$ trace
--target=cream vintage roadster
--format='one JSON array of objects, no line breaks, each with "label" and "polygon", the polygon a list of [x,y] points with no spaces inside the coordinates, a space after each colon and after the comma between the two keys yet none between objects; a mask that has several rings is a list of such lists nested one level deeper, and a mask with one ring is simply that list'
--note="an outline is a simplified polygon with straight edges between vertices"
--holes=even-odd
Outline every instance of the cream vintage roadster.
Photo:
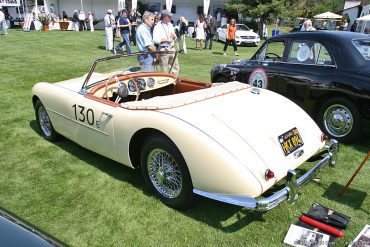
[{"label": "cream vintage roadster", "polygon": [[[327,165],[335,165],[338,148],[338,143],[334,140],[328,140],[313,120],[300,108],[289,100],[273,92],[237,82],[218,84],[176,77],[171,71],[154,64],[148,73],[148,67],[140,68],[138,61],[139,56],[160,56],[164,54],[136,54],[119,55],[96,60],[88,74],[82,77],[55,83],[40,82],[35,85],[32,90],[36,118],[42,135],[46,140],[54,141],[63,136],[88,149],[133,168],[140,168],[146,183],[165,204],[171,207],[181,209],[189,207],[197,195],[244,207],[262,210],[269,210],[284,201],[294,202],[297,198],[299,189],[313,178],[319,169]],[[298,177],[294,170],[310,159],[317,160],[307,172]],[[264,198],[263,193],[285,178],[285,186],[270,196]]]}]

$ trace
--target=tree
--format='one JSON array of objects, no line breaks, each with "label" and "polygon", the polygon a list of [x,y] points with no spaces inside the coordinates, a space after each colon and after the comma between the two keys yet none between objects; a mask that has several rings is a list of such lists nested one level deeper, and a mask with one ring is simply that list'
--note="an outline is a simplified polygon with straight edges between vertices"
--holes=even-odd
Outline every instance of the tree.
[{"label": "tree", "polygon": [[283,13],[286,7],[292,3],[288,0],[231,0],[226,3],[226,9],[229,11],[236,11],[247,15],[253,18],[260,18],[259,29],[258,31],[261,38],[263,33],[263,24],[267,22],[268,18],[273,14],[274,16],[278,16]]}]

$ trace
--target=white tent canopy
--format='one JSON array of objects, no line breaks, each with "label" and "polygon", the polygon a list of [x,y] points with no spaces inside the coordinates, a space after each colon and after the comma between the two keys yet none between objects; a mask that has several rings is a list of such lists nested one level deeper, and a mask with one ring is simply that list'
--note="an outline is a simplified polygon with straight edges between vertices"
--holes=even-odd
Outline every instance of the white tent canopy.
[{"label": "white tent canopy", "polygon": [[366,15],[356,19],[358,21],[370,21],[370,14],[368,15]]},{"label": "white tent canopy", "polygon": [[324,12],[326,13],[319,14],[314,16],[315,19],[340,19],[343,17],[341,16],[331,12]]},{"label": "white tent canopy", "polygon": [[366,15],[356,19],[356,20],[358,23],[357,27],[356,32],[367,33],[369,33],[370,31],[370,14],[368,15]]}]

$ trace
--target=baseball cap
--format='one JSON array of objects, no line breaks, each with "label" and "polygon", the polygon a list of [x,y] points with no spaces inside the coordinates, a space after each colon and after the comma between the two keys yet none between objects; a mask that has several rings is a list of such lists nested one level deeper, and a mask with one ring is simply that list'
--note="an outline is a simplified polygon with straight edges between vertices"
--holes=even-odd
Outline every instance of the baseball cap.
[{"label": "baseball cap", "polygon": [[113,12],[111,11],[113,10],[109,9],[108,8],[107,13],[111,14]]}]

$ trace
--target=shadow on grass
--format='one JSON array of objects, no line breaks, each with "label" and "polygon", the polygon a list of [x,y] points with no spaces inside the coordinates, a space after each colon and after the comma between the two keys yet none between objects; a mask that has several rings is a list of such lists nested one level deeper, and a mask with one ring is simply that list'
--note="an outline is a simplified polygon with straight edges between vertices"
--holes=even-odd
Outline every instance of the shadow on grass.
[{"label": "shadow on grass", "polygon": [[[348,206],[352,208],[357,210],[362,208],[361,207],[362,205],[367,196],[367,193],[363,191],[356,190],[351,188],[349,188],[343,196],[344,197],[340,197],[339,194],[344,187],[344,185],[341,185],[335,182],[333,182],[327,189],[324,193],[323,196],[324,197],[337,202]],[[365,209],[362,210],[368,213],[366,214],[369,214],[370,212]]]},{"label": "shadow on grass", "polygon": [[[215,201],[205,198],[199,196],[192,208],[182,211],[178,211],[186,216],[198,221],[202,222],[212,227],[220,230],[224,232],[234,232],[239,230],[256,221],[264,221],[263,216],[264,212],[254,211],[239,207]],[[153,197],[153,193],[146,186],[139,169],[135,170],[121,164],[105,157],[88,150],[63,137],[60,141],[53,143],[60,148],[88,164],[97,168],[101,171],[118,180],[127,182],[139,189],[147,196]],[[32,120],[30,123],[30,127],[41,136],[36,120]],[[157,203],[161,203],[159,199]]]}]

